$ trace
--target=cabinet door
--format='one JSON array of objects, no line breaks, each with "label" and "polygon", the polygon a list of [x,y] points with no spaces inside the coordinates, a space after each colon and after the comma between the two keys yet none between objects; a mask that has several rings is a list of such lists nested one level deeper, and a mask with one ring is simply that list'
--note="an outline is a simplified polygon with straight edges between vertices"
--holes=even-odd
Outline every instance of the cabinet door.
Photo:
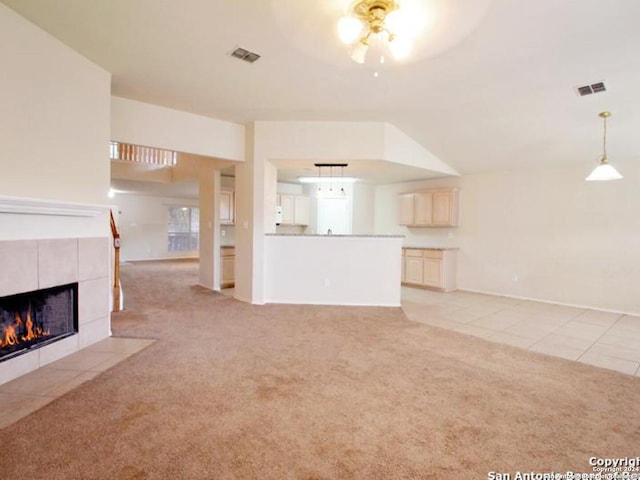
[{"label": "cabinet door", "polygon": [[423,285],[428,286],[441,288],[443,287],[442,280],[442,260],[430,258],[423,258]]},{"label": "cabinet door", "polygon": [[414,210],[414,225],[427,226],[432,224],[432,218],[433,194],[429,192],[421,192],[415,194]]},{"label": "cabinet door", "polygon": [[234,278],[235,260],[235,256],[226,256],[221,258],[221,263],[222,267],[221,276],[221,282],[222,286],[229,286],[233,284],[235,280]]},{"label": "cabinet door", "polygon": [[423,259],[420,257],[414,257],[407,256],[405,259],[405,282],[415,284],[423,284]]},{"label": "cabinet door", "polygon": [[403,194],[399,196],[399,225],[414,225],[414,194]]},{"label": "cabinet door", "polygon": [[433,192],[433,225],[444,226],[454,225],[453,216],[453,192],[450,191]]},{"label": "cabinet door", "polygon": [[234,193],[232,190],[222,189],[220,193],[220,224],[234,224]]},{"label": "cabinet door", "polygon": [[297,225],[309,225],[309,216],[310,218],[309,210],[310,210],[309,206],[310,202],[309,197],[305,196],[294,196],[294,223]]},{"label": "cabinet door", "polygon": [[282,208],[282,224],[289,225],[294,225],[294,212],[295,214],[294,195],[290,195],[280,194],[280,205]]}]

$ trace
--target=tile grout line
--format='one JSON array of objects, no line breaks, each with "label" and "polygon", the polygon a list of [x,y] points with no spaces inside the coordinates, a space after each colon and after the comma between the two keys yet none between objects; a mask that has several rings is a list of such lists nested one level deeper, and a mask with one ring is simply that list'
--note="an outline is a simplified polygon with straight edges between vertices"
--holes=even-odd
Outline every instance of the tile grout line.
[{"label": "tile grout line", "polygon": [[[613,327],[615,325],[624,317],[624,315],[620,315],[616,320],[615,322],[608,326],[606,330],[604,330],[602,334],[598,337],[596,339],[578,358],[577,361],[578,361],[595,346],[595,344],[607,334]],[[611,357],[614,358],[618,358],[616,357]],[[626,360],[624,359],[619,359],[622,360]]]}]

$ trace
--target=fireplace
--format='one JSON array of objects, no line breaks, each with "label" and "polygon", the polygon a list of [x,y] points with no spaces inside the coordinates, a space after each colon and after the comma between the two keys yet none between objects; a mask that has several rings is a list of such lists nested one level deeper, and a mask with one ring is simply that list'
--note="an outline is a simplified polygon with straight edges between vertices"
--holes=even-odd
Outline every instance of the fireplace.
[{"label": "fireplace", "polygon": [[78,332],[78,283],[71,284],[8,296],[0,297],[0,362],[4,361],[33,349],[41,347],[63,339]]},{"label": "fireplace", "polygon": [[108,337],[110,333],[110,295],[112,283],[110,279],[111,244],[109,236],[109,207],[105,206],[4,196],[0,195],[0,309],[0,385],[66,357]]}]

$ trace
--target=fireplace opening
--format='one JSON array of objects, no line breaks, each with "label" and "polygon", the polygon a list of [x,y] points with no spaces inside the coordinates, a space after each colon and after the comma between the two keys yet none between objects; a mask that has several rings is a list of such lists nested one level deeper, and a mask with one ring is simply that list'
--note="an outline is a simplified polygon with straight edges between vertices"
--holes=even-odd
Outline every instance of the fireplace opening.
[{"label": "fireplace opening", "polygon": [[41,347],[74,334],[78,332],[78,303],[77,299],[78,283],[61,286],[8,296],[0,297],[0,362],[24,353],[32,349]]}]

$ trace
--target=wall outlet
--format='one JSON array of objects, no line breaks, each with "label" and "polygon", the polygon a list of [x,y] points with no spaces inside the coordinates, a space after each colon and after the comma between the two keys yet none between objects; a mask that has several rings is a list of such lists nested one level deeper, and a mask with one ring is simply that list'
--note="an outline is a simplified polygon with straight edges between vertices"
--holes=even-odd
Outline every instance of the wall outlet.
[{"label": "wall outlet", "polygon": [[448,232],[447,237],[450,239],[452,239],[454,236],[453,232]]},{"label": "wall outlet", "polygon": [[517,274],[513,274],[512,277],[513,282],[518,282],[519,280],[519,276]]},{"label": "wall outlet", "polygon": [[330,285],[330,279],[326,278],[324,280],[324,285],[325,287],[329,287]]},{"label": "wall outlet", "polygon": [[226,232],[223,228],[221,231],[221,235],[223,238],[226,234]]}]

